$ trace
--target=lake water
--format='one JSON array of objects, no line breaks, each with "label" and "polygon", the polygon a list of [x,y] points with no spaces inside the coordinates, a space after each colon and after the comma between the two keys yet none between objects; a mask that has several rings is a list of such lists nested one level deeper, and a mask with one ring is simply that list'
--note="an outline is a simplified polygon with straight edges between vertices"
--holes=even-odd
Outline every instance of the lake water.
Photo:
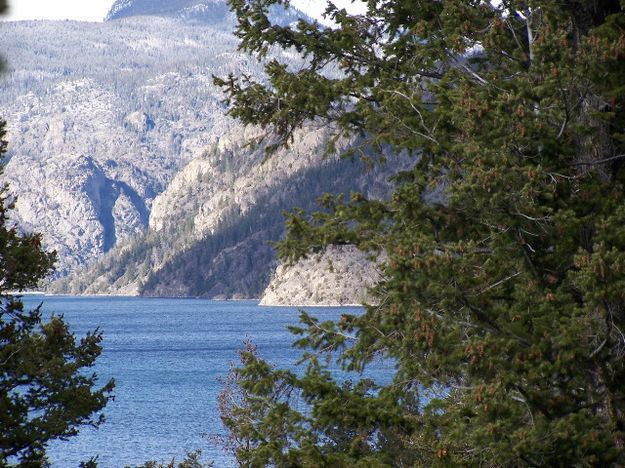
[{"label": "lake water", "polygon": [[[248,337],[257,345],[261,356],[279,367],[293,367],[300,353],[291,347],[293,337],[285,327],[298,323],[298,309],[258,307],[255,301],[215,301],[196,299],[175,299],[39,296],[28,296],[24,300],[29,308],[43,301],[45,314],[63,314],[78,337],[97,327],[104,333],[103,351],[95,369],[101,379],[116,378],[115,398],[104,410],[107,420],[99,429],[83,428],[78,436],[65,442],[56,442],[50,445],[49,455],[54,467],[77,467],[80,462],[98,454],[99,466],[103,468],[140,464],[150,459],[162,461],[180,460],[187,451],[201,449],[206,460],[214,460],[217,467],[234,465],[221,448],[210,442],[205,435],[223,434],[223,430],[216,407],[216,398],[221,389],[218,377],[226,375],[231,364],[236,362],[244,340]],[[322,320],[335,319],[345,312],[360,312],[358,308],[314,308],[311,312]]]}]

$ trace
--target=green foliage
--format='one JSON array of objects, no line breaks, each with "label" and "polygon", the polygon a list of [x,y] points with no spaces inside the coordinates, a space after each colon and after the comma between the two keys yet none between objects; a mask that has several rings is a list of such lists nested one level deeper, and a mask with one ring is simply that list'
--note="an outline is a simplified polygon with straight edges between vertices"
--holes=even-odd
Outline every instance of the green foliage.
[{"label": "green foliage", "polygon": [[[259,196],[243,214],[238,206],[226,212],[224,218],[216,227],[214,232],[194,242],[188,247],[177,253],[147,279],[141,291],[143,295],[177,295],[216,297],[259,297],[269,282],[271,273],[275,268],[275,251],[270,245],[284,234],[284,212],[299,206],[314,209],[315,194],[331,190],[336,192],[340,190],[355,189],[377,179],[374,172],[368,177],[359,177],[358,171],[362,166],[348,161],[336,160],[315,168],[309,168],[290,177],[269,193]],[[349,181],[342,184],[339,176],[350,177]],[[172,234],[178,236],[178,230]]]},{"label": "green foliage", "polygon": [[[365,250],[382,250],[388,254],[384,280],[376,290],[381,305],[367,307],[364,316],[345,316],[336,324],[320,324],[305,314],[298,345],[309,350],[309,368],[302,377],[272,368],[255,355],[245,354],[239,385],[250,394],[239,415],[224,421],[232,432],[248,440],[236,453],[242,466],[363,466],[604,466],[625,464],[625,245],[622,234],[625,217],[625,72],[625,15],[622,2],[605,0],[563,2],[504,0],[496,7],[485,1],[367,1],[367,15],[353,16],[331,6],[327,11],[338,27],[325,29],[302,21],[294,28],[270,24],[266,9],[282,0],[231,0],[242,48],[263,58],[271,46],[299,51],[309,62],[298,71],[272,60],[266,65],[271,85],[230,77],[216,82],[226,89],[233,116],[275,132],[287,144],[294,130],[310,119],[330,122],[337,132],[365,135],[371,147],[416,153],[413,169],[397,174],[394,196],[382,204],[356,196],[350,200],[326,199],[324,214],[295,213],[288,219],[286,239],[279,245],[280,256],[289,261],[329,243],[352,243]],[[333,350],[347,369],[361,370],[379,354],[396,362],[393,384],[378,389],[363,382],[344,387],[332,380],[319,356]],[[341,71],[330,79],[329,66]]]},{"label": "green foliage", "polygon": [[[112,380],[96,390],[97,375],[84,372],[92,367],[101,351],[101,334],[96,331],[77,341],[62,317],[54,316],[47,322],[42,321],[41,305],[32,311],[25,311],[20,297],[11,292],[34,288],[52,268],[56,256],[41,249],[41,235],[20,233],[10,220],[9,215],[14,203],[6,185],[0,189],[0,467],[15,463],[21,466],[41,466],[46,463],[45,449],[50,440],[67,438],[77,434],[81,425],[99,426],[105,418],[99,412],[107,403],[114,385]],[[4,122],[0,120],[0,155],[6,150]]]},{"label": "green foliage", "polygon": [[178,463],[174,460],[166,464],[161,463],[154,461],[149,461],[142,465],[134,468],[208,468],[214,466],[212,463],[203,463],[201,460],[201,452],[200,450],[188,453],[185,459]]}]

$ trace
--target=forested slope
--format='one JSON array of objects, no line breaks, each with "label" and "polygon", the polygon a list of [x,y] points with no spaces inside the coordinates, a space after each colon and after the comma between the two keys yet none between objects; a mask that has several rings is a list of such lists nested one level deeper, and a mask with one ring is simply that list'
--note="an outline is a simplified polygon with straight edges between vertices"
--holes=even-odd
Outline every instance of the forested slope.
[{"label": "forested slope", "polygon": [[168,296],[241,297],[260,297],[277,265],[274,249],[269,243],[282,238],[284,227],[284,212],[300,208],[311,210],[318,208],[315,199],[326,192],[349,195],[355,190],[373,198],[385,198],[391,189],[386,176],[406,162],[406,158],[397,158],[387,165],[368,165],[359,159],[325,155],[327,131],[310,129],[300,132],[290,148],[278,151],[272,158],[267,159],[263,148],[247,148],[238,143],[251,135],[240,127],[239,132],[231,131],[229,144],[222,138],[221,147],[213,147],[191,162],[176,175],[169,186],[154,202],[147,233],[115,248],[90,267],[51,286],[54,292],[162,295]]},{"label": "forested slope", "polygon": [[[3,116],[9,121],[10,145],[7,179],[19,197],[15,217],[26,230],[43,232],[45,246],[59,253],[54,292],[259,297],[277,263],[268,241],[280,238],[284,221],[281,212],[296,207],[313,208],[315,198],[325,191],[335,192],[364,191],[377,198],[387,193],[386,169],[379,167],[360,176],[362,163],[323,157],[327,148],[327,131],[311,127],[302,132],[290,148],[267,160],[263,148],[244,147],[251,136],[258,136],[258,128],[246,129],[225,114],[222,92],[213,83],[212,74],[243,73],[263,81],[262,65],[236,50],[233,15],[227,12],[225,1],[180,0],[176,2],[121,0],[114,4],[104,24],[43,21],[2,24],[0,32],[11,68],[3,81],[0,102]],[[272,9],[272,17],[278,24],[289,25],[303,13],[278,7]],[[285,53],[294,71],[305,62]]]}]

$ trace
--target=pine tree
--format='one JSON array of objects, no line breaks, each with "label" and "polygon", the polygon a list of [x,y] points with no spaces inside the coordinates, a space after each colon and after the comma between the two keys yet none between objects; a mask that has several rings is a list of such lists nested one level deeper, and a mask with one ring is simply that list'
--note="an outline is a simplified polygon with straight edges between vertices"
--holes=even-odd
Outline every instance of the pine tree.
[{"label": "pine tree", "polygon": [[[244,444],[237,453],[242,466],[615,466],[625,464],[625,178],[625,15],[623,2],[615,0],[504,0],[495,4],[480,0],[369,0],[366,15],[354,16],[331,6],[326,11],[337,27],[327,28],[301,21],[297,26],[280,27],[269,22],[267,9],[282,0],[229,0],[237,16],[241,48],[265,61],[269,84],[233,76],[215,81],[226,90],[231,114],[246,123],[260,125],[281,144],[288,144],[294,130],[311,120],[328,123],[340,135],[364,136],[368,150],[414,153],[414,167],[395,176],[396,190],[388,201],[372,201],[357,193],[348,200],[324,197],[322,213],[293,213],[287,220],[288,236],[278,245],[282,259],[289,262],[331,243],[352,243],[367,251],[388,253],[384,280],[376,290],[380,305],[367,307],[363,316],[346,315],[337,323],[321,323],[303,313],[297,344],[308,350],[308,369],[302,376],[274,368],[248,350],[235,376],[248,401],[227,411],[226,425]],[[331,377],[322,356],[336,353],[346,369],[361,370],[379,354],[395,363],[393,384],[379,387],[368,381],[340,384]],[[276,47],[306,56],[307,65],[297,70],[271,56]]]},{"label": "pine tree", "polygon": [[[55,255],[42,250],[40,234],[22,234],[9,217],[15,201],[5,183],[0,190],[0,466],[42,466],[46,464],[45,452],[48,442],[55,439],[64,440],[78,433],[78,427],[86,425],[97,426],[105,420],[100,412],[109,400],[114,384],[111,380],[98,389],[96,374],[87,372],[101,352],[101,334],[96,331],[77,341],[62,317],[54,316],[46,323],[42,318],[41,305],[32,311],[24,310],[24,304],[15,292],[33,288],[52,270]],[[5,122],[0,121],[0,156],[6,151]]]}]

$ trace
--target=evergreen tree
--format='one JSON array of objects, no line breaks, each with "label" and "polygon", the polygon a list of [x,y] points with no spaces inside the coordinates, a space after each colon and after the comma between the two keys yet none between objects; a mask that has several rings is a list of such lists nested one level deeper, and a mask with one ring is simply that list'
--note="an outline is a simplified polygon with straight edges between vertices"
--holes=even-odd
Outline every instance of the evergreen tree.
[{"label": "evergreen tree", "polygon": [[[394,196],[382,203],[354,194],[349,200],[325,197],[323,213],[295,213],[287,219],[288,237],[278,245],[281,257],[289,262],[331,243],[352,243],[367,251],[386,251],[385,280],[376,289],[380,305],[367,307],[363,316],[346,315],[337,323],[321,323],[304,313],[297,344],[308,350],[308,369],[302,376],[273,368],[249,349],[242,354],[243,366],[234,372],[246,402],[233,403],[223,419],[240,445],[236,453],[241,466],[620,466],[625,464],[625,196],[625,5],[617,0],[460,0],[368,0],[366,15],[355,16],[329,5],[327,13],[337,26],[331,29],[302,21],[296,26],[280,27],[269,22],[267,8],[283,0],[229,0],[237,16],[241,48],[266,60],[267,85],[241,76],[215,80],[227,91],[232,115],[247,123],[260,125],[286,145],[294,130],[310,119],[329,123],[339,134],[361,134],[380,154],[385,146],[416,155],[412,170],[397,174]],[[346,369],[361,370],[379,354],[395,362],[393,383],[379,387],[368,381],[340,384],[332,379],[322,356],[335,352]],[[275,47],[303,54],[308,64],[298,70],[267,56]]]},{"label": "evergreen tree", "polygon": [[[22,291],[35,287],[52,269],[55,255],[44,251],[41,245],[41,236],[37,234],[21,234],[10,218],[10,212],[15,206],[6,184],[0,188],[0,467],[11,465],[40,467],[46,465],[45,450],[49,441],[55,439],[63,440],[78,433],[78,428],[83,425],[99,426],[104,416],[98,413],[107,403],[114,385],[112,379],[97,390],[95,374],[86,372],[95,362],[101,351],[101,333],[89,333],[78,342],[61,316],[55,316],[45,323],[42,319],[41,305],[32,311],[24,310],[24,303],[12,291]],[[0,156],[6,151],[5,122],[0,120]]]}]

